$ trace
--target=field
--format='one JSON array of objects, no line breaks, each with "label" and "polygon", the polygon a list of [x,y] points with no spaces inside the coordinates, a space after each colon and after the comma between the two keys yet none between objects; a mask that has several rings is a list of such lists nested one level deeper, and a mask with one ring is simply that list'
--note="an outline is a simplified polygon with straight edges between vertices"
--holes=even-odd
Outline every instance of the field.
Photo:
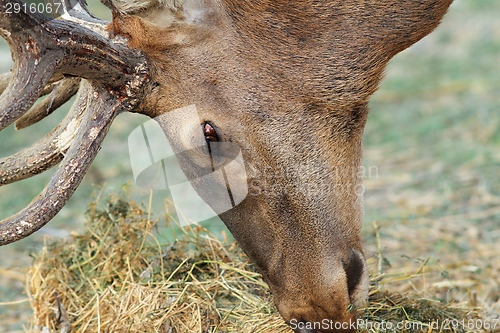
[{"label": "field", "polygon": [[[365,180],[365,221],[362,233],[373,277],[385,273],[382,287],[393,292],[412,293],[422,298],[471,304],[486,318],[498,317],[500,310],[500,22],[500,2],[495,0],[456,0],[442,24],[435,32],[390,61],[382,88],[373,96],[364,140],[364,162],[367,172]],[[60,238],[84,230],[85,215],[92,193],[102,191],[101,205],[112,192],[122,195],[122,185],[133,180],[128,153],[127,138],[131,131],[148,118],[127,113],[116,120],[88,174],[73,197],[57,217],[38,233],[20,242],[0,248],[0,332],[21,332],[30,321],[32,311],[25,292],[25,274],[31,267],[33,253],[40,253],[45,239]],[[51,177],[52,171],[34,178],[0,188],[0,218],[5,218],[28,204]],[[0,133],[0,157],[7,156],[31,144],[50,130],[67,111],[65,107],[32,128],[18,132],[10,127]],[[164,199],[169,194],[161,191],[150,192],[134,187],[132,198],[155,218],[165,214]],[[219,238],[223,230],[229,235],[220,219],[212,219],[201,224]],[[0,72],[7,72],[10,67],[8,47],[3,42],[0,46]],[[160,226],[157,231],[166,242],[175,238],[170,230]],[[96,5],[93,11],[103,16],[109,15]]]}]

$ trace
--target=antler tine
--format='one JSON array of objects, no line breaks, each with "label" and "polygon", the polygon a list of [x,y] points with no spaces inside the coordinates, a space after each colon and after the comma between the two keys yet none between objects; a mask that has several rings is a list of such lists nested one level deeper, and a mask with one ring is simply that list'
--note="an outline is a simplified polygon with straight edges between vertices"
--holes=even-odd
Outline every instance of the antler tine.
[{"label": "antler tine", "polygon": [[35,39],[30,36],[33,29],[40,29],[39,25],[43,24],[47,19],[40,15],[36,15],[29,17],[20,13],[6,13],[6,1],[2,0],[0,3],[1,14],[0,19],[0,32],[9,45],[13,54],[15,65],[13,76],[6,89],[2,94],[0,101],[0,130],[9,125],[28,110],[36,100],[43,88],[50,79],[55,70],[56,64],[61,56],[40,58],[41,49]]},{"label": "antler tine", "polygon": [[43,96],[50,94],[53,90],[55,86],[59,84],[60,81],[64,80],[64,75],[60,75],[55,75],[51,78],[46,86],[45,86],[40,95],[40,97]]},{"label": "antler tine", "polygon": [[0,74],[0,95],[5,90],[10,82],[12,77],[12,73],[6,73],[4,74]]},{"label": "antler tine", "polygon": [[16,129],[22,129],[40,121],[49,115],[69,100],[78,90],[81,78],[68,78],[57,83],[51,92],[51,94],[38,104],[26,114],[17,120],[15,124]]},{"label": "antler tine", "polygon": [[[18,213],[0,222],[0,246],[17,241],[31,234],[41,228],[57,214],[74,192],[83,178],[97,153],[114,117],[128,107],[112,96],[104,87],[92,89],[88,95],[87,105],[85,114],[76,136],[66,156],[49,183],[41,193],[32,201],[30,205]],[[93,99],[92,96],[99,96]]]},{"label": "antler tine", "polygon": [[[64,75],[60,74],[58,75],[54,75],[49,81],[40,94],[40,96],[43,96],[51,93],[54,88],[59,82],[60,81],[64,79]],[[5,90],[9,84],[12,79],[12,73],[8,73],[0,74],[0,94],[2,94]]]},{"label": "antler tine", "polygon": [[83,80],[75,102],[70,111],[60,124],[53,129],[48,135],[32,146],[21,151],[9,157],[0,159],[0,186],[4,185],[28,178],[41,173],[49,169],[61,161],[69,148],[82,121],[87,102],[88,82]]},{"label": "antler tine", "polygon": [[106,28],[106,22],[102,21],[91,14],[80,0],[45,0],[52,2],[59,2],[63,5],[55,8],[58,9],[57,14],[61,15],[61,18],[68,21],[74,22],[104,36],[108,35]]}]

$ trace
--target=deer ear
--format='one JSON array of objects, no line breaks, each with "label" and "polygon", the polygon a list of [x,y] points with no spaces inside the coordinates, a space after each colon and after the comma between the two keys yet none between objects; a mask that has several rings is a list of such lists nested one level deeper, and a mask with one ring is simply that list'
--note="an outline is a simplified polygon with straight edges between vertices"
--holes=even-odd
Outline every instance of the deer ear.
[{"label": "deer ear", "polygon": [[194,39],[202,38],[209,29],[213,11],[207,1],[193,0],[103,0],[103,3],[113,11],[113,22],[108,28],[112,34],[126,36],[130,47],[140,49],[147,53],[152,53],[163,50],[171,46],[190,43]]},{"label": "deer ear", "polygon": [[355,11],[362,15],[357,18],[366,25],[364,27],[370,31],[361,31],[383,42],[383,48],[388,51],[391,57],[415,43],[434,30],[439,24],[453,0],[372,0],[370,1],[364,1]]},{"label": "deer ear", "polygon": [[107,2],[104,4],[111,4],[112,8],[122,14],[135,14],[143,12],[147,12],[155,9],[166,10],[170,10],[175,11],[182,7],[184,0],[104,0]]}]

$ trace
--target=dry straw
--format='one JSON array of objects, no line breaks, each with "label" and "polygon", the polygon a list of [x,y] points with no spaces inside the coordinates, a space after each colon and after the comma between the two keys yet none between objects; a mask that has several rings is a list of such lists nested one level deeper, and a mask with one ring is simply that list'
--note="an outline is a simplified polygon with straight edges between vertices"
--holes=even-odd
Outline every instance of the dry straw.
[{"label": "dry straw", "polygon": [[[48,242],[36,257],[28,278],[28,293],[34,314],[29,331],[34,332],[267,332],[291,332],[275,308],[268,288],[252,264],[236,244],[221,240],[200,225],[192,225],[181,229],[182,234],[174,244],[162,244],[155,235],[155,221],[150,220],[147,213],[136,205],[129,197],[124,198],[110,197],[104,209],[98,209],[97,200],[90,205],[85,232],[70,239]],[[449,304],[408,294],[389,293],[383,275],[372,278],[369,307],[360,311],[359,317],[373,323],[390,322],[421,323],[406,332],[461,332],[462,328],[446,330],[442,328],[431,330],[428,325],[430,320],[459,319],[473,318],[478,313],[466,305]],[[168,224],[176,224],[175,220],[168,215]]]}]

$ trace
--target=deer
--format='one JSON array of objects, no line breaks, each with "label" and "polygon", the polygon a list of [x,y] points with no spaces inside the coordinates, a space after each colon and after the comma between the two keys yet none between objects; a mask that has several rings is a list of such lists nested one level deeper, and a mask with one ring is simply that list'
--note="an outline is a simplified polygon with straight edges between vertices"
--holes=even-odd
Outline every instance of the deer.
[{"label": "deer", "polygon": [[[435,30],[452,0],[150,0],[100,0],[113,12],[112,22],[105,22],[92,15],[81,0],[61,0],[53,18],[29,11],[12,11],[13,5],[22,6],[21,0],[0,0],[0,34],[9,44],[15,65],[13,71],[0,77],[0,130],[14,123],[19,130],[39,121],[76,93],[76,100],[66,117],[46,136],[32,146],[14,155],[0,159],[0,186],[39,174],[59,164],[58,169],[43,191],[24,209],[0,222],[0,245],[12,243],[28,236],[43,227],[61,210],[81,181],[97,153],[112,122],[120,113],[133,112],[155,118],[189,105],[197,105],[199,124],[162,124],[171,144],[184,150],[194,146],[193,142],[234,144],[241,149],[249,187],[272,186],[273,191],[258,191],[219,215],[249,259],[254,263],[268,285],[277,308],[284,320],[296,332],[355,332],[356,309],[364,307],[368,298],[369,277],[361,240],[363,213],[362,195],[357,190],[362,184],[362,177],[355,170],[361,166],[363,130],[367,119],[369,98],[380,86],[388,60]],[[194,152],[178,159],[185,174],[202,172],[194,166]],[[322,191],[305,191],[310,184],[318,185]],[[38,97],[50,96],[32,108]],[[334,323],[318,329],[316,323]]]}]

